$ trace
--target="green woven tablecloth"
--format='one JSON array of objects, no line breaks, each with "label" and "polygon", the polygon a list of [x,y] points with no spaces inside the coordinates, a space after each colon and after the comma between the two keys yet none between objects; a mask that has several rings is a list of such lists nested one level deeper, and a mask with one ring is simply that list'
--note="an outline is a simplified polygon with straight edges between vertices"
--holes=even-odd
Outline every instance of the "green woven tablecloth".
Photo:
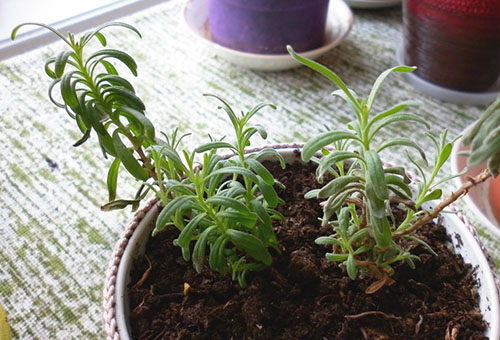
[{"label": "green woven tablecloth", "polygon": [[[105,188],[106,168],[94,138],[76,150],[71,145],[80,137],[72,119],[48,102],[46,93],[50,80],[43,72],[44,60],[63,48],[61,42],[0,62],[0,301],[7,310],[15,339],[103,339],[101,315],[101,293],[106,267],[111,250],[131,216],[131,211],[101,213],[99,206],[107,201],[107,193]],[[203,93],[214,93],[226,98],[235,108],[246,109],[260,102],[269,102],[278,105],[278,110],[263,110],[253,121],[267,127],[270,139],[257,141],[256,145],[278,143],[301,142],[323,130],[325,125],[336,129],[354,117],[347,106],[328,95],[335,89],[325,78],[305,68],[277,73],[263,73],[237,67],[214,55],[209,47],[193,37],[181,21],[182,2],[174,1],[135,14],[122,20],[135,26],[144,34],[142,40],[125,30],[111,30],[108,39],[110,46],[127,50],[139,63],[139,77],[133,81],[139,94],[145,101],[148,114],[159,130],[170,132],[175,127],[194,134],[185,143],[187,147],[206,140],[207,133],[219,137],[230,131],[230,125],[214,99],[203,97]],[[395,52],[402,40],[400,8],[355,12],[355,22],[351,33],[341,45],[321,57],[319,61],[331,67],[359,94],[366,95],[373,81],[380,72],[395,64]],[[454,136],[480,116],[482,107],[452,105],[421,95],[409,86],[401,75],[393,75],[383,88],[375,106],[382,108],[411,97],[421,104],[416,112],[427,120],[437,133],[447,127]],[[478,227],[483,240],[496,262],[500,266],[500,241],[481,227]],[[393,128],[385,133],[402,133],[408,137],[421,139],[422,131],[415,126]],[[389,160],[394,163],[408,164],[403,156],[391,154]],[[136,191],[121,186],[120,197],[127,198]]]}]

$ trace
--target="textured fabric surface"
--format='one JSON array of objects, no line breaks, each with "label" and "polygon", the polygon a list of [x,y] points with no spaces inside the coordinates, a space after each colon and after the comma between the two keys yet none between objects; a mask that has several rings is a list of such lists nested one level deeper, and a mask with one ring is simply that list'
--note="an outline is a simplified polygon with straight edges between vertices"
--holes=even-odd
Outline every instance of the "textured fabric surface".
[{"label": "textured fabric surface", "polygon": [[[44,60],[64,48],[61,43],[56,43],[0,63],[0,222],[0,301],[7,310],[15,339],[103,339],[101,295],[106,267],[112,247],[132,216],[131,211],[101,212],[98,207],[108,199],[105,184],[108,162],[103,160],[94,137],[78,149],[71,146],[79,137],[79,132],[71,119],[47,100],[47,89],[50,81],[43,71]],[[235,108],[244,110],[262,101],[277,104],[277,110],[265,109],[254,118],[254,123],[266,125],[269,135],[268,141],[258,140],[255,145],[278,143],[301,142],[323,130],[325,125],[331,128],[341,127],[354,117],[347,106],[329,95],[335,88],[327,79],[305,68],[277,73],[256,72],[235,66],[215,56],[208,46],[191,35],[182,21],[182,2],[174,1],[135,14],[122,20],[136,26],[143,34],[143,40],[124,30],[109,30],[107,35],[109,46],[127,50],[139,64],[139,77],[132,80],[139,94],[146,103],[148,114],[159,130],[169,131],[178,126],[182,132],[193,133],[184,144],[188,148],[207,140],[207,134],[218,137],[229,133],[230,125],[214,99],[203,97],[202,93],[214,93],[226,98]],[[366,95],[376,76],[385,69],[395,65],[395,52],[401,41],[401,10],[397,8],[377,11],[355,11],[355,23],[350,34],[342,44],[318,60],[334,69],[359,95]],[[454,136],[478,118],[484,108],[446,104],[418,93],[409,86],[401,75],[395,74],[382,89],[375,108],[381,109],[408,98],[416,100],[421,105],[415,111],[429,122],[436,133],[447,127]],[[478,224],[480,235],[496,262],[500,266],[500,241]],[[422,140],[422,130],[413,125],[405,127],[395,125],[387,134],[399,132],[411,138]],[[134,179],[120,179],[119,196],[126,199],[134,193]],[[404,156],[392,153],[386,156],[391,163],[409,164]],[[465,211],[466,215],[474,222],[475,218]],[[444,175],[450,172],[447,166]]]}]

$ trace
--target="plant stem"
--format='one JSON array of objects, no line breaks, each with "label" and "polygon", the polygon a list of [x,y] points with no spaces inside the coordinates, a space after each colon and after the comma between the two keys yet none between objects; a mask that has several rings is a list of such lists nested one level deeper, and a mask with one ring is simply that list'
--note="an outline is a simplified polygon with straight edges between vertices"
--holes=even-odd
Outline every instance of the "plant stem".
[{"label": "plant stem", "polygon": [[434,219],[438,217],[439,213],[451,204],[460,198],[468,193],[469,189],[491,178],[491,174],[488,169],[484,169],[481,173],[473,177],[468,177],[463,185],[456,191],[452,193],[450,197],[440,202],[435,208],[430,211],[425,211],[425,214],[418,219],[406,230],[401,232],[397,232],[393,234],[393,238],[397,238],[405,236],[410,234],[422,226],[430,222]]}]

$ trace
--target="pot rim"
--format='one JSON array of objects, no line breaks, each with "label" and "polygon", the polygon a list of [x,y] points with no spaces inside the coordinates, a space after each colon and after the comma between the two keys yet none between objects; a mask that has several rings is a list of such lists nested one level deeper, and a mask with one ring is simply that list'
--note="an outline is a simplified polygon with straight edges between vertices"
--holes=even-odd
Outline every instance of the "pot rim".
[{"label": "pot rim", "polygon": [[[119,268],[124,261],[124,254],[135,232],[148,213],[154,208],[159,206],[159,200],[155,197],[148,201],[146,205],[136,212],[132,220],[127,227],[119,241],[115,245],[111,259],[108,266],[103,293],[104,323],[107,340],[125,340],[120,336],[119,325],[123,327],[123,322],[117,320],[117,301],[119,297],[117,290]],[[495,269],[494,263],[487,250],[482,243],[475,228],[470,224],[465,216],[452,205],[448,209],[456,212],[456,215],[450,216],[463,223],[467,230],[471,235],[477,247],[483,255],[483,259],[479,259],[480,266],[488,270],[497,289],[494,293],[496,296],[495,301],[499,301],[500,283],[500,278]],[[267,148],[271,148],[279,150],[289,150],[293,152],[302,148],[303,144],[279,144],[274,145],[258,147],[246,150],[246,154]],[[499,334],[500,319],[495,323],[496,327],[495,332]],[[499,315],[498,305],[493,305]],[[410,173],[411,177],[418,180],[418,178]]]}]

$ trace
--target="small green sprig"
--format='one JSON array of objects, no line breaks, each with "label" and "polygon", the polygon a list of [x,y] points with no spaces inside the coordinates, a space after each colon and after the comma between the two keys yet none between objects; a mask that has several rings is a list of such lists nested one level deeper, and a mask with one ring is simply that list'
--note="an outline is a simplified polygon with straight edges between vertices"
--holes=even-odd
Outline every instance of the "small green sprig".
[{"label": "small green sprig", "polygon": [[[70,32],[65,36],[50,26],[37,23],[27,23],[17,26],[13,31],[11,36],[14,40],[20,28],[27,25],[41,26],[51,31],[67,44],[69,48],[48,59],[45,64],[45,72],[53,81],[49,88],[49,97],[54,105],[65,110],[71,118],[75,120],[83,136],[73,146],[78,147],[89,139],[91,132],[95,130],[104,158],[111,156],[114,160],[109,169],[107,182],[110,203],[102,207],[104,210],[117,209],[130,205],[136,209],[147,191],[140,189],[133,200],[116,200],[117,179],[120,163],[124,166],[132,176],[141,181],[157,178],[154,168],[143,149],[157,142],[155,130],[151,122],[145,115],[145,105],[136,94],[133,85],[119,74],[112,61],[120,61],[135,77],[137,73],[137,64],[131,56],[120,50],[105,48],[98,50],[87,56],[84,52],[87,45],[97,39],[104,48],[108,42],[102,31],[107,28],[115,26],[127,28],[141,37],[140,33],[133,26],[123,23],[113,22],[101,26],[84,34],[78,39]],[[63,102],[57,101],[53,92],[58,88]]]},{"label": "small green sprig", "polygon": [[[413,268],[417,257],[397,244],[396,239],[402,237],[411,239],[425,246],[433,252],[423,241],[416,238],[413,233],[422,223],[421,217],[426,216],[427,212],[420,209],[425,202],[441,198],[443,192],[435,186],[443,182],[436,182],[436,176],[450,155],[453,142],[447,142],[447,131],[437,138],[427,131],[426,136],[430,138],[436,150],[436,155],[430,165],[422,147],[415,142],[403,136],[390,138],[376,145],[375,136],[389,125],[400,122],[406,123],[411,122],[429,129],[427,122],[415,114],[403,111],[416,104],[409,101],[403,102],[381,112],[372,114],[373,105],[385,79],[393,72],[403,73],[412,72],[415,67],[399,66],[384,71],[376,80],[367,98],[362,99],[341,80],[334,72],[320,64],[296,54],[290,46],[288,51],[296,60],[324,75],[340,88],[331,94],[340,97],[348,103],[354,111],[356,119],[347,125],[347,131],[328,131],[310,139],[305,145],[302,152],[302,158],[305,162],[312,160],[318,163],[317,174],[318,179],[321,183],[325,174],[330,174],[334,178],[320,189],[307,193],[308,198],[316,197],[324,200],[322,224],[333,226],[333,235],[318,238],[315,243],[332,246],[332,251],[326,254],[327,259],[340,263],[345,267],[349,277],[354,280],[360,273],[373,275],[378,278],[366,291],[372,293],[391,281],[390,277],[394,271],[392,266],[397,262],[403,261]],[[422,159],[418,162],[408,153],[409,160],[414,164],[422,180],[416,183],[410,178],[403,167],[384,166],[380,157],[381,151],[395,147],[414,149]],[[406,212],[406,218],[398,224],[392,213],[392,204],[396,204]],[[428,177],[424,168],[430,168]],[[322,152],[322,157],[317,157],[318,152]],[[416,193],[412,188],[416,184]]]},{"label": "small green sprig", "polygon": [[[236,139],[235,145],[224,140],[212,141],[199,147],[190,153],[184,151],[182,157],[174,148],[167,146],[154,146],[149,148],[156,165],[160,163],[169,164],[171,168],[181,169],[184,178],[168,178],[159,177],[158,183],[164,192],[156,194],[164,199],[164,208],[158,217],[153,234],[158,233],[169,225],[175,225],[181,232],[175,242],[182,250],[183,257],[188,260],[192,257],[194,268],[200,273],[207,253],[209,266],[221,273],[232,272],[232,276],[242,287],[246,286],[245,275],[247,271],[258,270],[272,263],[272,258],[269,248],[279,251],[277,240],[272,227],[272,219],[283,219],[282,215],[274,209],[281,201],[273,187],[277,183],[271,173],[258,161],[264,156],[276,156],[284,169],[285,165],[283,157],[273,149],[264,149],[256,153],[245,154],[245,147],[250,145],[250,138],[258,132],[263,139],[267,137],[265,129],[259,125],[248,126],[249,119],[266,105],[259,105],[238,117],[224,99],[216,97],[222,102],[222,106],[233,125]],[[220,149],[228,150],[234,154],[232,158],[223,159],[215,152]],[[203,154],[203,162],[198,166],[194,161],[196,153]]]},{"label": "small green sprig", "polygon": [[[112,61],[118,61],[124,64],[133,75],[137,76],[137,65],[131,56],[122,51],[108,48],[98,50],[87,56],[83,50],[95,37],[105,48],[107,41],[101,30],[111,26],[123,27],[141,35],[134,27],[123,23],[109,23],[85,34],[79,39],[69,32],[66,37],[51,27],[36,23],[30,24],[48,28],[68,45],[69,49],[48,60],[45,65],[45,72],[53,81],[49,88],[49,98],[58,107],[63,108],[76,123],[83,136],[73,145],[78,147],[90,138],[92,131],[96,132],[103,155],[112,159],[107,178],[109,202],[101,207],[104,211],[129,207],[136,209],[149,192],[153,192],[164,205],[158,217],[153,236],[169,225],[174,226],[181,232],[174,243],[180,247],[184,258],[192,261],[195,269],[201,272],[206,257],[211,268],[222,273],[231,272],[232,276],[242,287],[246,286],[245,276],[248,271],[259,270],[272,263],[271,248],[279,253],[278,243],[272,227],[272,219],[284,219],[274,208],[282,202],[273,187],[278,184],[271,174],[259,161],[262,157],[275,157],[285,166],[282,156],[272,149],[265,149],[259,152],[246,154],[244,148],[250,146],[252,137],[258,133],[264,140],[268,135],[262,126],[249,124],[249,120],[260,110],[268,105],[260,104],[238,117],[224,99],[217,97],[233,126],[236,140],[235,144],[220,140],[212,140],[190,152],[180,149],[180,144],[185,135],[179,137],[177,129],[170,135],[163,134],[163,139],[156,135],[154,126],[145,114],[145,106],[129,81],[119,75]],[[116,198],[119,172],[121,165],[141,183],[134,199],[124,200]],[[222,158],[217,153],[221,148],[235,155],[230,158]],[[54,100],[53,92],[59,86],[62,102]],[[28,24],[16,26],[12,34],[13,40],[21,27]],[[203,161],[196,161],[198,154]]]}]

